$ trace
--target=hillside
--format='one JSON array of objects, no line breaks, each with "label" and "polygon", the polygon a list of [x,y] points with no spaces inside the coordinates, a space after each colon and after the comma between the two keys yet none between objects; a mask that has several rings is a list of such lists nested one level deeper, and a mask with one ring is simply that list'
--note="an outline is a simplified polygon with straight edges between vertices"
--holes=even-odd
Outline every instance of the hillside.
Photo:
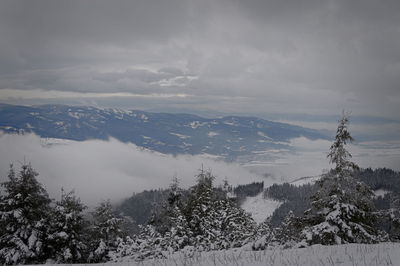
[{"label": "hillside", "polygon": [[92,139],[107,139],[111,137],[124,142],[130,142],[144,148],[168,154],[209,154],[222,157],[227,160],[231,160],[241,156],[246,156],[274,149],[291,149],[288,143],[290,139],[303,136],[309,139],[327,139],[327,136],[319,131],[283,123],[279,123],[253,117],[245,117],[231,116],[211,119],[188,114],[153,113],[136,110],[102,109],[91,107],[55,105],[31,106],[17,106],[0,104],[0,130],[6,133],[23,133],[32,132],[44,138],[56,138],[82,141]]}]

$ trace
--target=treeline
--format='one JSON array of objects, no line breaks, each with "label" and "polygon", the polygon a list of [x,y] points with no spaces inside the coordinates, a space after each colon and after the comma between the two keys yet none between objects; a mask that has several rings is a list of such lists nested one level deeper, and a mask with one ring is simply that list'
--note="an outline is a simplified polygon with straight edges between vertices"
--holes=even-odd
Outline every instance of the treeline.
[{"label": "treeline", "polygon": [[312,184],[305,184],[301,186],[297,186],[287,183],[282,184],[275,184],[269,187],[264,190],[264,198],[270,198],[284,202],[275,210],[270,218],[270,221],[273,226],[278,226],[282,223],[289,212],[293,212],[294,215],[299,216],[303,215],[304,211],[310,207],[312,199],[311,198],[316,192],[318,188]]},{"label": "treeline", "polygon": [[[135,260],[162,257],[169,253],[184,249],[190,252],[223,249],[242,246],[252,240],[257,226],[252,218],[240,208],[235,200],[229,197],[233,188],[226,183],[222,186],[214,187],[214,177],[211,172],[201,170],[197,177],[196,184],[188,190],[181,189],[176,177],[168,190],[147,191],[137,194],[119,208],[124,208],[125,212],[134,211],[137,222],[124,216],[116,216],[109,201],[101,202],[89,216],[85,212],[86,207],[74,193],[62,191],[60,200],[56,201],[50,199],[45,189],[36,179],[37,174],[29,164],[23,165],[17,174],[11,166],[8,176],[8,180],[2,184],[0,199],[0,264],[35,264],[48,262],[55,263],[78,263],[116,261],[123,257],[128,256]],[[138,222],[144,223],[138,226]],[[142,220],[138,219],[143,215]]]},{"label": "treeline", "polygon": [[[269,187],[264,190],[264,197],[274,199],[283,202],[274,212],[270,219],[272,225],[277,226],[282,223],[291,210],[296,216],[302,216],[305,210],[309,209],[311,205],[313,195],[317,192],[318,188],[317,184],[306,184],[299,186],[287,183],[275,184]],[[400,196],[400,172],[385,168],[374,169],[369,168],[365,169],[361,169],[355,173],[355,178],[366,184],[374,191],[381,189],[387,192],[382,196],[373,197],[373,202],[375,207],[378,211],[390,209]]]},{"label": "treeline", "polygon": [[[142,192],[133,194],[132,196],[125,200],[117,207],[116,212],[120,214],[131,218],[139,225],[143,225],[149,222],[154,213],[159,212],[156,210],[163,208],[163,204],[167,199],[170,192],[170,188],[168,189],[146,190]],[[252,182],[254,183],[240,185],[233,187],[228,184],[223,188],[224,185],[214,188],[215,192],[222,191],[231,195],[231,199],[235,202],[236,206],[240,206],[240,205],[246,197],[254,196],[260,193],[264,190],[264,182]],[[183,202],[184,200],[185,202],[190,194],[190,189],[181,189],[180,191]],[[138,233],[138,227],[136,226],[136,230],[130,233]]]}]

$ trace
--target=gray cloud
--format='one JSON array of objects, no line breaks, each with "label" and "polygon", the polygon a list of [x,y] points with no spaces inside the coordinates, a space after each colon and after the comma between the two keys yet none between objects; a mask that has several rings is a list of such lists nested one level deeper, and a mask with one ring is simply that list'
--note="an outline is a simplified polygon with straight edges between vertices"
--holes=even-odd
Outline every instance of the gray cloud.
[{"label": "gray cloud", "polygon": [[[194,99],[201,100],[191,106],[193,110],[211,109],[227,112],[233,109],[243,108],[243,114],[249,111],[262,112],[322,113],[331,114],[339,113],[342,108],[351,109],[358,114],[398,118],[400,99],[400,53],[398,49],[400,45],[400,3],[394,0],[384,1],[347,1],[343,0],[317,1],[312,0],[300,1],[257,0],[241,1],[232,0],[198,1],[171,0],[166,1],[68,1],[64,2],[44,1],[4,1],[0,3],[0,46],[0,89],[93,92],[103,93],[128,92],[136,94],[186,94],[192,96],[177,101],[180,105],[191,105]],[[208,103],[215,101],[220,104],[214,107]],[[110,98],[109,104],[119,104]]]},{"label": "gray cloud", "polygon": [[[10,163],[14,164],[17,169],[22,161],[31,162],[33,167],[39,172],[39,180],[47,189],[53,198],[58,197],[62,186],[65,190],[74,189],[84,202],[92,206],[101,200],[109,198],[115,201],[128,197],[134,192],[140,192],[146,189],[165,188],[169,185],[173,176],[177,175],[181,182],[182,187],[192,186],[195,182],[195,176],[202,164],[206,168],[210,168],[217,178],[215,183],[220,185],[225,178],[233,185],[250,183],[256,181],[264,181],[266,186],[300,177],[321,174],[322,170],[331,168],[326,157],[331,142],[322,140],[311,141],[305,138],[291,139],[291,145],[296,149],[296,153],[288,152],[284,150],[271,152],[267,158],[256,158],[254,164],[250,162],[245,164],[227,163],[202,156],[192,156],[186,155],[174,156],[143,150],[132,144],[122,143],[114,139],[107,141],[94,140],[81,142],[49,139],[42,139],[32,134],[25,135],[0,135],[0,150],[8,152],[0,154],[0,183],[6,179]],[[399,171],[400,149],[400,141],[386,142],[367,142],[349,147],[355,161],[362,167],[387,167]],[[269,178],[261,177],[267,173]]]},{"label": "gray cloud", "polygon": [[110,198],[115,201],[128,197],[134,192],[140,192],[146,189],[168,188],[173,176],[177,175],[180,180],[182,188],[192,186],[195,182],[195,176],[202,164],[206,169],[210,168],[216,177],[216,185],[221,184],[226,177],[233,184],[243,184],[263,179],[236,164],[220,162],[201,156],[178,156],[166,155],[148,151],[144,151],[132,144],[122,143],[116,140],[104,141],[89,141],[81,142],[41,139],[34,135],[1,135],[0,140],[0,149],[9,151],[0,155],[0,182],[4,181],[7,175],[10,163],[14,164],[17,169],[23,161],[31,162],[33,167],[40,173],[39,181],[45,185],[52,197],[57,197],[62,186],[66,190],[75,189],[77,193],[85,203],[93,205],[102,199]]}]

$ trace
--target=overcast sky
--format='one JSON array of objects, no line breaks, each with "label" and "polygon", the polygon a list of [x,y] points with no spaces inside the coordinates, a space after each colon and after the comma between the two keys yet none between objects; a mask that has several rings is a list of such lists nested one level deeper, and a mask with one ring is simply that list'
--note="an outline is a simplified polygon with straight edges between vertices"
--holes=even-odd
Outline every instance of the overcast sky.
[{"label": "overcast sky", "polygon": [[0,101],[11,103],[72,103],[154,110],[187,110],[249,114],[292,113],[339,115],[343,108],[350,110],[356,115],[367,115],[399,119],[400,93],[400,1],[396,0],[315,0],[292,1],[284,0],[211,0],[197,1],[193,0],[65,1],[35,1],[1,0],[0,5]]}]

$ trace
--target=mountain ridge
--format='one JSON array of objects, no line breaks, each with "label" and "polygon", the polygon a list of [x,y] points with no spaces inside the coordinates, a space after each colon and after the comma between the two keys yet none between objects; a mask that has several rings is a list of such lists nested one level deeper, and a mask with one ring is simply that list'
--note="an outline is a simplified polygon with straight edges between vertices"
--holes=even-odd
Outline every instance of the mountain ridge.
[{"label": "mountain ridge", "polygon": [[200,154],[205,153],[220,156],[227,160],[233,160],[237,157],[250,155],[262,151],[277,149],[291,149],[290,140],[297,137],[305,137],[312,140],[319,139],[330,139],[326,135],[317,130],[302,127],[263,119],[255,117],[239,116],[228,116],[217,118],[205,118],[197,115],[189,114],[157,113],[131,109],[126,110],[111,108],[100,108],[88,106],[48,105],[25,106],[0,104],[0,130],[6,133],[34,133],[44,138],[57,138],[81,141],[92,139],[100,139],[105,140],[111,137],[124,142],[130,142],[142,147],[168,154]]}]

